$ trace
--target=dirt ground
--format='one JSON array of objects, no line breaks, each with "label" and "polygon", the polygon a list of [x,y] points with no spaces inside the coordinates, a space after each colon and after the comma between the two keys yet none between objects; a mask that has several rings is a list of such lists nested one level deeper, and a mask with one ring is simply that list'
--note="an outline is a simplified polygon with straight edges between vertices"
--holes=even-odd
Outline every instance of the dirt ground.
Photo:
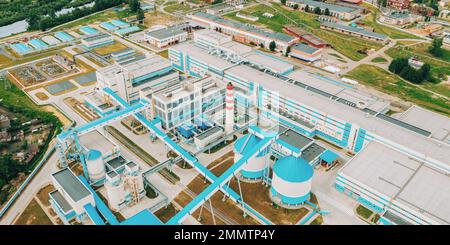
[{"label": "dirt ground", "polygon": [[145,13],[145,17],[144,24],[146,27],[150,27],[154,25],[168,25],[172,22],[176,21],[176,18],[166,14],[159,12],[147,12],[149,13]]},{"label": "dirt ground", "polygon": [[54,186],[50,184],[44,187],[40,190],[39,191],[36,196],[41,202],[43,204],[46,206],[50,206],[49,193],[55,190]]},{"label": "dirt ground", "polygon": [[49,106],[45,106],[41,107],[44,108],[42,109],[48,112],[52,112],[55,116],[57,116],[60,121],[61,121],[65,128],[71,124],[71,120],[69,119],[57,109],[55,107],[48,105]]},{"label": "dirt ground", "polygon": [[41,208],[38,203],[34,198],[30,203],[14,224],[17,225],[51,225],[53,224],[42,208]]},{"label": "dirt ground", "polygon": [[96,48],[94,50],[97,54],[102,55],[106,55],[114,52],[118,52],[127,49],[128,47],[120,42],[115,41],[113,44],[108,45]]}]

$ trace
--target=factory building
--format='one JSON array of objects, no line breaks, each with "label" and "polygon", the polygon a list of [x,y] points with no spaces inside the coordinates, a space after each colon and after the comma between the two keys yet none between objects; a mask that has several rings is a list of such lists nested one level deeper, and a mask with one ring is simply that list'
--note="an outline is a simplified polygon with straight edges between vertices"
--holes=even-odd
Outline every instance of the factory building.
[{"label": "factory building", "polygon": [[293,37],[283,33],[270,32],[262,30],[254,26],[242,23],[237,21],[225,19],[214,15],[202,12],[199,12],[188,16],[191,20],[191,25],[219,31],[220,32],[232,36],[234,40],[245,43],[256,45],[262,44],[267,49],[272,41],[276,43],[276,50],[285,53],[288,46],[291,46],[299,41],[297,37]]},{"label": "factory building", "polygon": [[[258,107],[261,114],[310,137],[316,136],[354,152],[358,152],[371,141],[379,141],[399,149],[403,152],[419,158],[438,168],[449,170],[447,157],[450,147],[429,138],[430,133],[426,130],[383,114],[389,110],[389,103],[340,83],[327,78],[301,71],[295,71],[286,76],[275,75],[254,68],[247,64],[234,64],[222,58],[223,72],[222,79],[226,82],[232,82],[235,88],[236,101],[245,98],[245,103],[236,103],[236,111],[239,111],[241,105],[245,104],[244,110],[251,111],[253,107]],[[218,64],[220,58],[209,54],[205,51],[205,61],[200,57],[196,58],[206,64],[212,56]],[[200,50],[199,46],[189,45]],[[219,74],[210,71],[209,74]]]},{"label": "factory building", "polygon": [[95,206],[95,202],[92,194],[89,190],[74,174],[69,168],[65,168],[52,174],[52,182],[56,190],[50,193],[49,194],[52,207],[61,219],[64,224],[68,224],[73,221],[82,222],[86,217],[86,206]]},{"label": "factory building", "polygon": [[84,37],[81,39],[81,43],[85,48],[92,49],[108,45],[114,43],[114,41],[110,35],[105,33],[98,33],[100,34],[95,34]]},{"label": "factory building", "polygon": [[331,22],[325,22],[321,23],[320,28],[337,32],[343,33],[354,36],[369,40],[381,42],[385,42],[388,40],[388,36],[386,35],[370,31],[367,30],[361,27],[354,27],[347,25],[340,24]]},{"label": "factory building", "polygon": [[259,70],[266,70],[277,74],[284,75],[288,74],[294,70],[294,66],[290,63],[275,56],[262,52],[253,50],[252,48],[237,42],[233,41],[231,37],[213,30],[204,29],[193,33],[194,42],[188,42],[174,46],[169,49],[169,58],[176,69],[182,70],[184,72],[194,76],[202,76],[202,74],[211,73],[220,76],[224,76],[224,70],[232,66],[236,63],[247,63]]},{"label": "factory building", "polygon": [[164,48],[178,43],[187,40],[188,34],[186,30],[184,25],[176,25],[165,28],[158,29],[156,30],[152,30],[145,33],[144,40],[151,44],[151,45],[155,46],[159,48]]},{"label": "factory building", "polygon": [[306,6],[308,6],[310,12],[316,8],[320,8],[322,15],[327,8],[330,12],[330,16],[345,20],[351,20],[356,18],[361,15],[363,8],[358,6],[350,5],[342,5],[323,2],[310,0],[287,0],[285,5],[292,8],[296,5],[298,5],[298,9],[304,11]]},{"label": "factory building", "polygon": [[97,79],[97,86],[101,92],[105,88],[110,88],[121,97],[129,103],[138,100],[142,96],[147,96],[151,94],[156,90],[176,84],[179,82],[179,76],[177,72],[173,70],[169,61],[162,57],[157,55],[155,55],[128,63],[116,64],[99,69],[96,73]]},{"label": "factory building", "polygon": [[[153,102],[152,115],[160,117],[162,129],[170,130],[178,126],[185,124],[189,126],[196,121],[203,119],[219,122],[223,125],[224,121],[225,89],[225,84],[221,81],[213,77],[207,77],[202,79],[191,79],[156,93],[152,96]],[[189,137],[191,135],[184,135]]]},{"label": "factory building", "polygon": [[446,204],[450,202],[450,179],[446,171],[439,170],[419,159],[379,142],[373,141],[341,168],[336,179],[336,189],[356,200],[363,205],[377,213],[382,217],[377,221],[381,224],[397,224],[401,225],[414,224],[435,224],[450,225],[450,210]]},{"label": "factory building", "polygon": [[114,211],[119,211],[127,206],[132,206],[138,203],[145,195],[144,183],[142,173],[142,171],[136,163],[131,161],[127,163],[126,162],[124,170],[122,173],[113,170],[107,173],[105,185],[109,207]]},{"label": "factory building", "polygon": [[311,62],[315,61],[321,58],[322,54],[322,50],[302,43],[294,44],[291,48],[291,50],[288,55],[291,57],[294,57],[304,61]]}]

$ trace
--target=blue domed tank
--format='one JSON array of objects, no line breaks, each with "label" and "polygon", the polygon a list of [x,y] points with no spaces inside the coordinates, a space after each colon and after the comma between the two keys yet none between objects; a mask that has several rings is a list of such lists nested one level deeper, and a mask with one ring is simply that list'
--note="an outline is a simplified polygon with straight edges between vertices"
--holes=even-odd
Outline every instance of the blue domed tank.
[{"label": "blue domed tank", "polygon": [[[244,181],[249,180],[255,181],[256,180],[262,180],[263,176],[268,170],[268,165],[267,159],[269,150],[269,146],[268,148],[258,154],[254,157],[248,160],[248,161],[243,167],[240,172]],[[234,158],[236,162],[239,159],[249,151],[257,144],[262,140],[256,136],[252,134],[247,134],[237,140],[234,145]]]},{"label": "blue domed tank", "polygon": [[304,159],[300,157],[288,156],[278,160],[274,165],[273,170],[272,184],[270,192],[271,192],[271,197],[274,202],[284,206],[293,207],[302,204],[310,198],[311,182],[313,174],[313,167]]}]

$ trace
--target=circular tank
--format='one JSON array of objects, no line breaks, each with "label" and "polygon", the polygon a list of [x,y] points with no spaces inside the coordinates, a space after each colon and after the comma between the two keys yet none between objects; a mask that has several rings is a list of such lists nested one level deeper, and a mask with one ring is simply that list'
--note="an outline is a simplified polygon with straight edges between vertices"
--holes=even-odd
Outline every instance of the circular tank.
[{"label": "circular tank", "polygon": [[310,196],[311,185],[311,181],[313,174],[313,167],[305,160],[303,158],[291,156],[287,156],[275,162],[273,169],[272,185],[270,191],[272,200],[280,205],[290,208],[294,208],[308,200]]},{"label": "circular tank", "polygon": [[116,211],[120,210],[119,203],[120,205],[123,201],[124,193],[124,185],[123,181],[119,178],[119,179],[113,182],[109,182],[109,181],[105,183],[105,187],[107,194],[109,207],[113,210]]},{"label": "circular tank", "polygon": [[105,178],[105,164],[104,164],[101,152],[93,149],[92,149],[90,150],[89,150],[86,156],[86,165],[89,177],[91,182],[96,182],[104,178]]},{"label": "circular tank", "polygon": [[[243,167],[240,172],[243,180],[254,181],[262,180],[263,177],[266,172],[268,167],[267,165],[268,149],[261,152],[253,158],[249,159],[247,163]],[[235,161],[239,160],[245,154],[253,148],[253,147],[262,140],[251,134],[247,134],[237,140],[234,145],[234,157]]]}]

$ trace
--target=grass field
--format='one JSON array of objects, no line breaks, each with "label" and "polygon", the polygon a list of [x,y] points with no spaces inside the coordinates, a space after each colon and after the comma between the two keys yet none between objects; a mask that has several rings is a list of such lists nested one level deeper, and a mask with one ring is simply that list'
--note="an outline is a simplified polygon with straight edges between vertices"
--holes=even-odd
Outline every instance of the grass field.
[{"label": "grass field", "polygon": [[410,46],[397,45],[389,49],[384,52],[388,55],[393,58],[408,58],[412,56],[416,56],[420,61],[430,64],[432,72],[439,77],[444,77],[444,75],[450,76],[450,50],[444,50],[442,57],[435,57],[428,53],[427,49],[430,44],[424,43]]},{"label": "grass field", "polygon": [[128,47],[120,42],[116,41],[112,44],[100,47],[93,49],[96,53],[103,56],[114,52],[118,52],[127,49]]},{"label": "grass field", "polygon": [[372,58],[371,62],[378,63],[386,63],[387,61],[385,58],[381,57],[377,57],[373,59]]},{"label": "grass field", "polygon": [[[291,20],[300,25],[305,29],[310,32],[330,43],[333,48],[340,53],[353,60],[360,60],[367,56],[357,51],[372,48],[376,50],[382,47],[382,44],[348,36],[348,35],[336,33],[320,29],[320,22],[315,19],[316,15],[299,11],[295,11],[285,8],[278,4],[273,3],[272,8],[262,4],[254,6],[240,12],[244,14],[259,17],[257,24],[263,25],[267,28],[278,32],[282,32],[283,26],[290,24],[294,24]],[[237,17],[235,12],[225,15],[225,17],[246,23],[255,24],[255,22],[250,21]],[[270,13],[274,15],[271,19],[263,16],[264,13]]]},{"label": "grass field", "polygon": [[176,4],[167,5],[164,8],[164,10],[170,13],[175,13],[175,12],[179,13],[183,13],[188,12],[192,10],[192,8],[187,5],[183,4],[175,3]]},{"label": "grass field", "polygon": [[14,224],[17,225],[51,225],[53,224],[47,215],[35,199],[33,199],[30,203]]},{"label": "grass field", "polygon": [[348,77],[357,80],[364,84],[386,93],[429,109],[446,115],[450,115],[450,103],[447,99],[440,98],[427,91],[422,90],[403,80],[396,75],[377,67],[370,65],[360,65],[345,75]]},{"label": "grass field", "polygon": [[361,205],[359,205],[356,209],[357,214],[366,219],[368,219],[373,213],[372,211],[365,207]]}]

